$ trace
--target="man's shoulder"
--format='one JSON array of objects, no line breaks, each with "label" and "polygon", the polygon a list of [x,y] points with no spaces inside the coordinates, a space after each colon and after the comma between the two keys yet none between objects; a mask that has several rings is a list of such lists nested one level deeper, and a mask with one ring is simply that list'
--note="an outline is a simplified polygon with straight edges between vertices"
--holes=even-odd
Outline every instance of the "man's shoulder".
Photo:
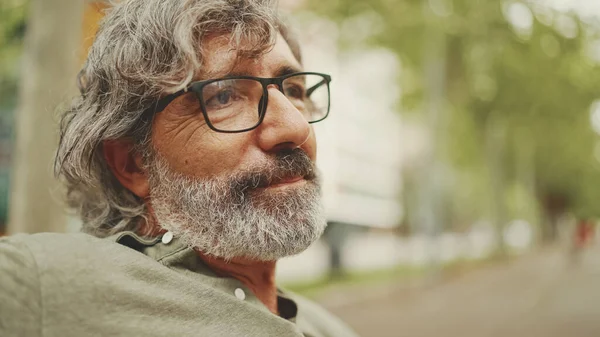
[{"label": "man's shoulder", "polygon": [[63,246],[84,245],[88,243],[99,242],[105,242],[106,240],[87,234],[81,232],[69,233],[59,233],[45,232],[47,233],[25,234],[17,234],[0,238],[0,244],[4,244],[7,243],[12,244],[14,243],[28,245],[37,245],[41,244],[48,245],[58,245]]},{"label": "man's shoulder", "polygon": [[298,319],[297,324],[312,331],[317,335],[322,336],[338,336],[353,337],[358,336],[347,324],[320,305],[302,296],[285,290],[285,296],[293,300],[298,305]]},{"label": "man's shoulder", "polygon": [[88,234],[82,233],[39,233],[35,234],[21,234],[0,238],[0,252],[8,249],[12,246],[12,250],[16,249],[20,251],[24,254],[30,254],[36,257],[45,257],[50,256],[54,258],[59,258],[64,255],[71,256],[89,253],[94,254],[101,253],[90,248],[106,250],[107,249],[115,249],[115,242],[112,240],[98,238]]},{"label": "man's shoulder", "polygon": [[58,289],[69,289],[78,290],[75,284],[68,281],[76,275],[89,275],[90,278],[95,276],[91,272],[95,268],[88,268],[85,273],[79,273],[85,269],[84,265],[93,263],[92,255],[102,254],[102,250],[111,250],[114,243],[84,234],[68,234],[45,233],[29,235],[23,234],[0,238],[0,303],[0,335],[38,336],[41,326],[41,318],[46,295],[56,293]]},{"label": "man's shoulder", "polygon": [[44,257],[49,255],[54,256],[59,256],[68,252],[72,252],[78,248],[81,248],[98,245],[97,241],[102,242],[102,240],[83,233],[71,233],[67,234],[59,233],[40,233],[36,234],[19,234],[0,238],[0,254],[5,255],[18,255],[24,258],[31,258]]},{"label": "man's shoulder", "polygon": [[[22,272],[24,268],[32,268],[47,272],[57,271],[64,272],[78,267],[89,266],[106,261],[106,257],[113,256],[120,256],[126,260],[144,258],[144,254],[139,254],[134,250],[119,244],[114,240],[95,237],[84,233],[39,233],[37,234],[21,234],[0,238],[0,256],[4,257],[0,261],[0,269],[19,268]],[[9,262],[16,260],[22,261],[18,264]],[[110,259],[114,262],[119,259]]]}]

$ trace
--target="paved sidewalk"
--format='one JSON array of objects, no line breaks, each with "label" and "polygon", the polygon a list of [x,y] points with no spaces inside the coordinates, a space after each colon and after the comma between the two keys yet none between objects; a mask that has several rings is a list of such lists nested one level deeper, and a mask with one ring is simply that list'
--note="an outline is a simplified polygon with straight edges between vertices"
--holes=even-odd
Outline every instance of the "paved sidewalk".
[{"label": "paved sidewalk", "polygon": [[569,265],[565,251],[549,250],[512,261],[495,264],[445,279],[435,286],[408,287],[404,284],[378,289],[350,289],[342,296],[322,298],[323,304],[351,325],[363,336],[383,337],[387,336],[436,337],[440,336],[459,337],[498,337],[502,336],[521,337],[531,337],[600,336],[600,248],[596,247],[586,251],[578,265]]}]

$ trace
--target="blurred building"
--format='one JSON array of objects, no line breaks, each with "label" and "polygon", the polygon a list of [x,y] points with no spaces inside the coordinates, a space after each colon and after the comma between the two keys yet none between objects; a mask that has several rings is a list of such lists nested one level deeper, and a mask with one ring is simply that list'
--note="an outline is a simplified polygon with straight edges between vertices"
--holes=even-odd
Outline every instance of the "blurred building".
[{"label": "blurred building", "polygon": [[323,122],[315,125],[318,141],[318,166],[321,171],[324,185],[324,201],[329,222],[388,228],[399,225],[403,215],[401,198],[402,184],[401,167],[402,161],[401,120],[397,110],[399,92],[398,79],[399,65],[395,55],[383,49],[361,48],[339,51],[336,24],[312,16],[308,18],[301,18],[299,33],[302,45],[305,69],[329,73],[333,76],[332,89],[331,115]]}]

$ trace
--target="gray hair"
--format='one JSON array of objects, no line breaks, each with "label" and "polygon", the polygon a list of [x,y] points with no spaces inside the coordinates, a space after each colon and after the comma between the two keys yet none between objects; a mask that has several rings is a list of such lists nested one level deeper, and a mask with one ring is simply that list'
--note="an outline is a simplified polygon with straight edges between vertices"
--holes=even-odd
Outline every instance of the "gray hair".
[{"label": "gray hair", "polygon": [[275,0],[125,0],[115,3],[104,19],[79,77],[81,95],[75,99],[70,109],[63,115],[60,128],[61,136],[55,164],[56,173],[66,184],[68,205],[77,211],[83,222],[83,231],[102,237],[126,230],[134,230],[147,215],[144,201],[122,186],[112,173],[104,159],[102,143],[109,140],[130,139],[134,145],[134,150],[144,154],[151,150],[150,141],[152,118],[142,118],[147,110],[163,95],[179,91],[188,85],[203,65],[203,55],[211,50],[203,50],[203,40],[209,34],[229,34],[231,47],[241,56],[256,56],[268,51],[274,44],[277,34],[281,33],[300,62],[298,45],[278,16]]}]

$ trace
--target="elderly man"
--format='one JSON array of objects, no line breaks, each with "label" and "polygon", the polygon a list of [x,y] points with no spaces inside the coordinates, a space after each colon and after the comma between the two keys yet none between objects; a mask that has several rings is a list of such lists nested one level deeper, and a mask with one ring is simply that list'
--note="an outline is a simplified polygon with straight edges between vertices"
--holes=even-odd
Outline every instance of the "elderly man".
[{"label": "elderly man", "polygon": [[277,16],[273,4],[265,0],[131,0],[118,3],[106,16],[80,76],[81,93],[63,119],[56,168],[66,185],[68,203],[80,214],[86,234],[38,234],[0,240],[0,336],[354,336],[353,332],[337,319],[313,303],[277,288],[275,281],[276,260],[302,252],[321,235],[326,224],[319,201],[319,183],[315,169],[316,141],[311,124],[325,119],[329,112],[329,75],[303,71],[298,44]]}]

